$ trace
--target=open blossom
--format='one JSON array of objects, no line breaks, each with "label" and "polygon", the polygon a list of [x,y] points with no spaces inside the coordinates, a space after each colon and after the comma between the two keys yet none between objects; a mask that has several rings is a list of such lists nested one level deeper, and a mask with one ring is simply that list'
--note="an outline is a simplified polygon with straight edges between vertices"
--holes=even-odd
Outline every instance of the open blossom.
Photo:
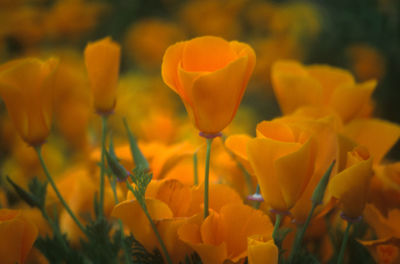
[{"label": "open blossom", "polygon": [[222,38],[210,36],[205,36],[186,41],[177,43],[169,47],[166,51],[163,59],[162,68],[162,76],[165,83],[180,96],[184,104],[189,115],[197,128],[202,132],[210,134],[214,134],[223,130],[232,120],[235,115],[255,65],[255,54],[252,48],[246,44],[235,41],[228,42]]},{"label": "open blossom", "polygon": [[116,92],[119,74],[120,54],[120,46],[116,43],[112,41],[110,37],[106,37],[106,38],[90,43],[86,46],[84,54],[85,58],[85,62],[89,78],[91,88],[94,100],[94,108],[98,113],[105,114],[112,112],[116,104]]},{"label": "open blossom", "polygon": [[58,64],[58,59],[52,58],[44,61],[34,58],[20,59],[14,60],[0,66],[0,94],[6,105],[9,114],[18,132],[24,141],[30,145],[36,146],[42,144],[46,139],[50,132],[51,127],[53,90],[54,73]]}]

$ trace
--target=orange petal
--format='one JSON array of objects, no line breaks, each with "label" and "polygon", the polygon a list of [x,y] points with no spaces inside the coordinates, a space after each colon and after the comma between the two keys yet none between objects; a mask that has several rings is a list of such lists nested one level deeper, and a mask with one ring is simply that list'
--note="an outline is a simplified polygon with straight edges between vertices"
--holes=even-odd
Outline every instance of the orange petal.
[{"label": "orange petal", "polygon": [[304,191],[313,173],[314,167],[315,156],[316,156],[315,150],[312,145],[313,143],[311,137],[299,150],[282,157],[276,160],[275,165],[276,171],[276,175],[280,185],[282,194],[286,204],[290,208],[294,205]]},{"label": "orange petal", "polygon": [[116,95],[116,90],[118,82],[120,58],[120,47],[117,43],[112,41],[110,37],[107,37],[87,45],[84,52],[85,62],[93,95],[94,99],[94,105],[96,110],[102,112],[109,112],[115,107]]},{"label": "orange petal", "polygon": [[261,234],[272,239],[273,226],[268,216],[263,213],[262,211],[254,209],[246,205],[240,204],[230,204],[222,207],[220,214],[222,218],[223,227],[225,228],[225,239],[227,246],[228,254],[228,258],[234,262],[235,262],[247,256],[247,238],[252,235]]},{"label": "orange petal", "polygon": [[273,209],[285,211],[289,209],[287,204],[285,203],[280,184],[275,171],[275,162],[278,158],[298,150],[302,146],[297,143],[280,142],[267,138],[254,138],[249,141],[247,149],[249,160],[253,168],[259,184],[265,202],[273,208]]},{"label": "orange petal", "polygon": [[370,101],[372,93],[376,86],[376,81],[371,81],[356,85],[344,85],[336,89],[333,94],[331,99],[330,104],[335,111],[342,117],[343,122],[347,122],[356,116],[360,111],[360,109]]},{"label": "orange petal", "polygon": [[265,137],[284,142],[294,142],[295,138],[292,130],[287,124],[279,122],[269,121],[263,121],[259,123],[258,122],[256,129],[258,138],[259,137]]},{"label": "orange petal", "polygon": [[284,114],[291,113],[301,106],[312,105],[322,105],[323,89],[319,82],[307,75],[307,73],[299,63],[288,61],[282,61],[274,64],[272,68],[272,82],[275,93],[281,109]]},{"label": "orange petal", "polygon": [[273,240],[269,239],[260,238],[259,234],[248,238],[248,264],[278,264],[278,256],[279,254],[277,246],[274,244]]},{"label": "orange petal", "polygon": [[347,216],[351,218],[359,217],[362,213],[365,205],[367,193],[368,188],[370,179],[372,176],[372,162],[371,157],[370,159],[362,161],[344,170],[332,178],[328,186],[330,193],[340,201],[342,205],[343,213]]},{"label": "orange petal", "polygon": [[187,42],[179,42],[175,44],[170,46],[169,46],[165,52],[162,63],[161,67],[161,71],[162,77],[165,83],[173,90],[177,93],[180,94],[182,90],[178,76],[178,68],[181,63],[183,52],[184,47]]},{"label": "orange petal", "polygon": [[349,71],[338,68],[325,65],[314,65],[306,67],[308,72],[311,77],[315,79],[320,83],[323,88],[323,92],[324,104],[329,103],[331,97],[335,90],[343,86],[352,86],[356,84],[352,75]]},{"label": "orange petal", "polygon": [[382,120],[378,119],[358,119],[352,121],[345,126],[342,133],[359,144],[365,146],[368,150],[373,158],[375,164],[379,164],[385,155],[395,143],[396,143],[400,136],[400,126],[396,124]]},{"label": "orange petal", "polygon": [[[151,252],[158,246],[158,241],[151,226],[138,201],[134,200],[131,201],[127,200],[116,205],[112,211],[111,215],[122,220],[124,225],[130,230],[135,237],[145,248]],[[154,222],[155,221],[174,217],[173,216],[172,212],[169,208],[164,202],[158,200],[150,199],[146,199],[146,205],[149,213]]]},{"label": "orange petal", "polygon": [[231,47],[227,41],[219,37],[209,36],[202,37],[198,37],[186,42],[186,45],[184,46],[182,58],[182,67],[185,71],[192,72],[213,72],[217,70],[221,69],[225,67],[231,62],[237,58],[237,55]]},{"label": "orange petal", "polygon": [[204,73],[197,77],[186,77],[194,74],[183,70],[180,71],[181,76],[181,80],[192,79],[193,85],[191,86],[188,84],[184,86],[185,94],[188,95],[190,106],[196,127],[201,131],[207,133],[216,133],[222,131],[231,121],[236,113],[238,107],[245,90],[247,83],[244,83],[248,62],[248,57],[240,57],[227,65],[223,68],[209,73]]}]

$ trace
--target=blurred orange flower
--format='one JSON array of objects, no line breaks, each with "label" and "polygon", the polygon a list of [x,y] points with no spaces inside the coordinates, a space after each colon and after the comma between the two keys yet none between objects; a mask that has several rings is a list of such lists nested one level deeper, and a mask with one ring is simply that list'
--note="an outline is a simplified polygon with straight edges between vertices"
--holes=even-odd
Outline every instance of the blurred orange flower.
[{"label": "blurred orange flower", "polygon": [[350,72],[337,68],[325,65],[317,65],[305,66],[297,62],[288,60],[286,61],[279,61],[274,64],[272,68],[272,79],[273,87],[281,109],[284,114],[290,113],[302,106],[312,105],[313,106],[327,106],[333,109],[341,118],[344,123],[345,123],[363,113],[365,107],[371,104],[371,95],[374,90],[377,82],[373,80],[357,84]]},{"label": "blurred orange flower", "polygon": [[0,259],[3,264],[7,264],[24,263],[28,254],[29,253],[38,234],[38,229],[32,222],[22,215],[21,211],[8,209],[0,209]]},{"label": "blurred orange flower", "polygon": [[90,43],[86,46],[84,54],[85,58],[85,62],[94,99],[94,107],[97,112],[101,114],[108,114],[115,108],[116,102],[116,91],[118,82],[120,58],[120,47],[116,42],[112,41],[110,37],[107,37],[92,43]]},{"label": "blurred orange flower", "polygon": [[24,141],[30,145],[34,146],[42,144],[46,139],[50,131],[52,114],[53,80],[55,70],[58,64],[58,60],[52,57],[46,61],[42,61],[34,58],[28,58],[26,59],[14,60],[0,66],[0,94],[6,105],[9,114],[18,132]]},{"label": "blurred orange flower", "polygon": [[170,46],[165,53],[162,65],[162,76],[165,83],[180,96],[184,103],[189,115],[198,129],[202,132],[210,134],[214,134],[223,130],[232,120],[236,113],[238,107],[243,95],[250,77],[255,65],[255,54],[252,48],[246,44],[235,41],[230,42],[218,37],[208,36],[204,36]]}]

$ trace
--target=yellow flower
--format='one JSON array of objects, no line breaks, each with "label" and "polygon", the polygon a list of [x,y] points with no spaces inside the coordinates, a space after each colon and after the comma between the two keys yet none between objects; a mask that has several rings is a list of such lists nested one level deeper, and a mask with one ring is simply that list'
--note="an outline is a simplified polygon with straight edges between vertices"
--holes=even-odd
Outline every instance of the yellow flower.
[{"label": "yellow flower", "polygon": [[115,108],[116,102],[116,91],[118,83],[120,56],[120,46],[116,43],[112,41],[110,37],[105,38],[88,44],[85,49],[84,53],[86,66],[94,100],[94,107],[97,112],[101,114],[109,114]]},{"label": "yellow flower", "polygon": [[255,63],[255,55],[253,49],[246,44],[235,41],[228,42],[221,38],[210,36],[204,36],[170,46],[166,51],[163,59],[162,68],[162,76],[165,83],[180,96],[185,105],[189,115],[197,128],[202,132],[209,134],[214,134],[223,130],[232,120],[235,115],[254,67]]},{"label": "yellow flower", "polygon": [[26,58],[9,62],[0,66],[0,94],[6,105],[9,114],[18,132],[24,141],[33,146],[42,144],[46,139],[50,131],[51,126],[52,108],[52,101],[54,73],[59,60],[53,58],[43,61],[33,58]]},{"label": "yellow flower", "polygon": [[339,200],[344,216],[351,219],[355,219],[361,216],[365,205],[370,181],[373,174],[372,167],[372,161],[367,150],[363,147],[358,146],[349,153],[348,151],[346,168],[331,179],[329,184],[328,189],[332,196]]},{"label": "yellow flower", "polygon": [[288,114],[300,107],[309,105],[314,106],[327,106],[333,109],[341,118],[344,123],[345,123],[358,116],[370,102],[371,95],[375,88],[376,84],[375,80],[368,81],[363,83],[357,84],[350,72],[337,68],[324,65],[318,65],[304,66],[297,62],[293,61],[277,61],[272,68],[272,79],[273,87],[281,109],[283,113]]},{"label": "yellow flower", "polygon": [[5,209],[0,209],[0,258],[2,264],[13,264],[17,263],[20,264],[24,263],[28,254],[29,253],[38,234],[38,230],[36,226],[30,221],[23,216],[21,212],[17,210]]}]

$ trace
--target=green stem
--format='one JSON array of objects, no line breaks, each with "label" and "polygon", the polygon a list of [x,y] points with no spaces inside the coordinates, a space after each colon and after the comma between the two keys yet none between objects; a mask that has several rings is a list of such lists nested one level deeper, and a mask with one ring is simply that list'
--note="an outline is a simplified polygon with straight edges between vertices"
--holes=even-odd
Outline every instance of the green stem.
[{"label": "green stem", "polygon": [[275,223],[272,236],[276,245],[278,245],[278,241],[279,242],[277,237],[278,233],[277,235],[282,219],[283,219],[283,214],[277,213],[276,216]]},{"label": "green stem", "polygon": [[344,235],[341,246],[338,259],[337,264],[341,264],[343,263],[345,250],[349,236],[349,231],[351,227],[352,224],[349,220],[344,234]]},{"label": "green stem", "polygon": [[193,160],[194,176],[194,185],[198,186],[198,160],[197,153],[196,151],[193,155]]},{"label": "green stem", "polygon": [[107,121],[107,116],[103,115],[104,116],[101,116],[102,121],[101,142],[101,153],[100,174],[100,188],[99,207],[99,218],[102,218],[104,215],[104,188],[105,168],[105,146]]},{"label": "green stem", "polygon": [[311,209],[305,222],[296,234],[295,240],[292,247],[291,253],[289,259],[289,263],[293,263],[294,259],[296,256],[299,249],[304,236],[306,230],[309,224],[314,213],[315,209],[317,206],[316,202],[315,204],[314,202]]},{"label": "green stem", "polygon": [[81,231],[87,235],[86,229],[85,228],[72,211],[62,196],[58,189],[49,172],[44,162],[41,152],[41,146],[38,146],[34,148],[36,151],[42,167],[47,178],[47,179],[50,183],[58,198],[68,213],[77,225],[81,230]]},{"label": "green stem", "polygon": [[213,138],[208,138],[206,139],[207,147],[205,165],[205,169],[204,188],[204,220],[209,214],[209,174],[211,147],[212,142]]},{"label": "green stem", "polygon": [[132,260],[130,254],[130,250],[127,246],[125,242],[125,238],[123,226],[121,219],[118,219],[119,229],[120,227],[121,233],[121,237],[122,245],[124,253],[125,263],[127,264],[131,264],[132,262]]},{"label": "green stem", "polygon": [[110,174],[109,180],[112,190],[115,202],[116,205],[117,203],[118,205],[119,201],[116,188],[116,177],[113,173],[111,176]]},{"label": "green stem", "polygon": [[160,235],[156,226],[151,218],[145,205],[141,207],[142,208],[146,215],[157,238],[160,244],[160,245],[165,257],[168,264],[172,264],[173,263],[171,259],[164,243]]}]

